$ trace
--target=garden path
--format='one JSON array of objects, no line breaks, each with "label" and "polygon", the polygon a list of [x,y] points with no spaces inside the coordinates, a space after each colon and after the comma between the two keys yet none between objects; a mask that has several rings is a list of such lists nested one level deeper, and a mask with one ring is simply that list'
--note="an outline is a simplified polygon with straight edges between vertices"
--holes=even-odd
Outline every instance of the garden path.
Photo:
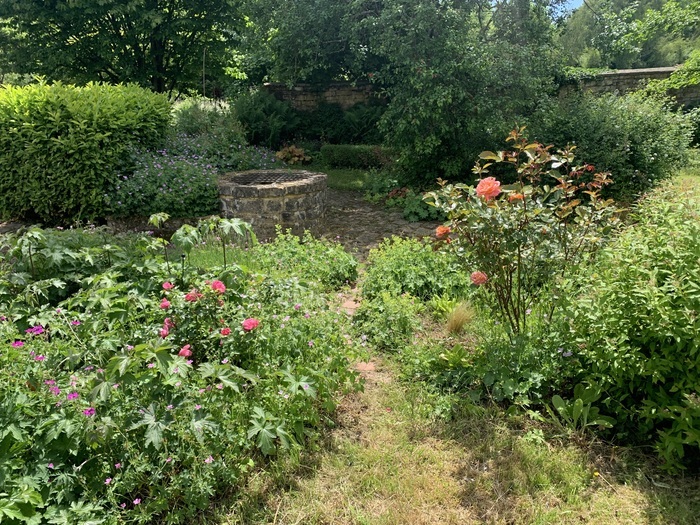
[{"label": "garden path", "polygon": [[403,217],[401,211],[389,209],[380,204],[374,204],[364,200],[361,192],[328,189],[326,215],[320,230],[320,236],[331,239],[336,239],[351,253],[361,260],[365,259],[370,249],[374,248],[385,238],[395,235],[405,237],[416,237],[433,236],[435,229],[440,223],[436,222],[408,222]]}]

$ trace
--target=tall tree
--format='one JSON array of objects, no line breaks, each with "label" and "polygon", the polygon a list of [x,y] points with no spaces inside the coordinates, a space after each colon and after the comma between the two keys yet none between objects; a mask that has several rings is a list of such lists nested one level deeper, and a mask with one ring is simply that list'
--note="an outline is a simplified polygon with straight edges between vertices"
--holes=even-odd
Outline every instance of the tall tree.
[{"label": "tall tree", "polygon": [[607,67],[620,68],[666,66],[683,62],[692,50],[700,47],[700,2],[696,0],[639,0],[631,3],[625,0],[586,0],[583,6],[573,13],[563,26],[560,41],[570,64],[588,67]]},{"label": "tall tree", "polygon": [[232,0],[0,0],[0,23],[22,34],[21,44],[9,52],[20,72],[38,73],[53,79],[61,79],[79,82],[98,80],[113,82],[132,82],[147,86],[158,92],[171,92],[175,89],[194,88],[201,85],[202,75],[219,73],[223,65],[222,59],[233,36],[238,14]]}]

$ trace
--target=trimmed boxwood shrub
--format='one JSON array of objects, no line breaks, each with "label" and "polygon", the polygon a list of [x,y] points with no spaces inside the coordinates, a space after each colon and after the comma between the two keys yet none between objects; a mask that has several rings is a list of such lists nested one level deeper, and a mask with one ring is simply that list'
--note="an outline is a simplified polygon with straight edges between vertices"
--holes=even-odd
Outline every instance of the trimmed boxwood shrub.
[{"label": "trimmed boxwood shrub", "polygon": [[379,146],[365,145],[330,145],[324,145],[321,149],[321,154],[326,165],[333,168],[349,168],[364,169],[384,167],[391,162],[391,156],[390,151]]},{"label": "trimmed boxwood shrub", "polygon": [[51,85],[42,83],[23,87],[6,86],[0,89],[0,217],[39,221],[49,224],[69,223],[94,219],[105,216],[104,191],[114,182],[121,161],[129,156],[125,152],[132,146],[151,148],[159,146],[169,127],[170,107],[166,97],[132,85],[111,86],[93,83],[79,87],[58,83]]}]

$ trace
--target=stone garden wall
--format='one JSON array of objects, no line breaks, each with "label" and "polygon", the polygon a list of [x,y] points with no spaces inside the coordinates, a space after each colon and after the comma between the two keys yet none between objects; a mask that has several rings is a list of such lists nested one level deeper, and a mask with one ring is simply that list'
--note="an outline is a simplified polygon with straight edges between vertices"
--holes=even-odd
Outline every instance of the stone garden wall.
[{"label": "stone garden wall", "polygon": [[264,89],[274,95],[277,99],[289,102],[296,110],[309,111],[316,109],[321,103],[336,104],[340,105],[343,109],[347,109],[359,103],[367,103],[371,98],[376,97],[372,84],[353,84],[339,82],[324,86],[317,86],[309,84],[299,84],[289,88],[286,84],[274,83],[268,83],[264,85]]},{"label": "stone garden wall", "polygon": [[[600,93],[627,93],[638,89],[650,80],[662,80],[667,78],[678,68],[672,67],[618,70],[600,73],[590,78],[582,79],[580,81],[565,85],[560,88],[560,96],[564,96],[577,91]],[[687,107],[694,107],[700,105],[700,84],[680,90],[674,90],[671,94],[675,96],[680,104]]]},{"label": "stone garden wall", "polygon": [[[345,110],[359,103],[367,103],[374,97],[378,97],[373,85],[368,83],[355,85],[348,83],[337,82],[326,86],[317,86],[309,84],[302,84],[296,85],[291,88],[284,84],[270,83],[264,85],[264,89],[280,100],[288,101],[295,109],[306,111],[314,110],[322,103],[338,104]],[[637,89],[645,82],[652,79],[666,79],[676,68],[674,67],[618,70],[600,73],[594,76],[560,87],[560,93],[561,97],[576,91],[590,91],[594,93],[626,93]],[[700,105],[700,85],[673,92],[680,104],[689,107],[694,107]]]}]

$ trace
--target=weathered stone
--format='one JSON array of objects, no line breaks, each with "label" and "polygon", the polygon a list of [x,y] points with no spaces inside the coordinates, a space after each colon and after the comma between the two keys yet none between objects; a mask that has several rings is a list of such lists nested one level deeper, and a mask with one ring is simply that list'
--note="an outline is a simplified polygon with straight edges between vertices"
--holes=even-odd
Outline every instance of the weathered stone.
[{"label": "weathered stone", "polygon": [[289,228],[296,234],[301,234],[306,229],[316,231],[325,212],[326,186],[327,175],[299,170],[255,170],[251,171],[224,174],[219,181],[222,214],[228,217],[237,217],[250,222],[259,238],[269,238],[274,234],[276,225],[280,225],[285,230]]}]

